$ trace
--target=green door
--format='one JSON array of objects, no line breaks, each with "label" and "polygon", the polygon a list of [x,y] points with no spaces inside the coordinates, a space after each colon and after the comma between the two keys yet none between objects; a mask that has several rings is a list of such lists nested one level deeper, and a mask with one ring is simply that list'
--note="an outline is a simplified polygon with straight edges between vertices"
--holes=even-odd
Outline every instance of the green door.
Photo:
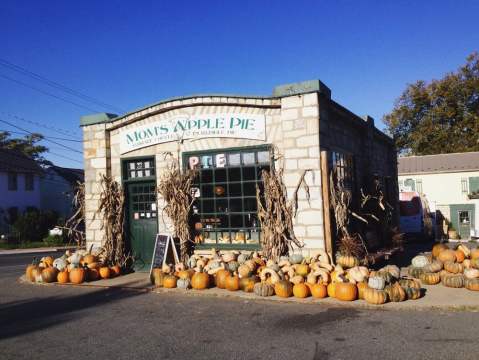
[{"label": "green door", "polygon": [[155,182],[150,181],[146,182],[130,183],[127,186],[127,198],[129,233],[129,242],[135,261],[134,265],[136,271],[148,271],[151,263],[158,226],[156,194]]},{"label": "green door", "polygon": [[460,236],[461,239],[470,239],[471,229],[474,229],[474,225],[475,207],[473,204],[463,204],[461,205],[450,205],[450,211],[451,221],[454,227]]}]

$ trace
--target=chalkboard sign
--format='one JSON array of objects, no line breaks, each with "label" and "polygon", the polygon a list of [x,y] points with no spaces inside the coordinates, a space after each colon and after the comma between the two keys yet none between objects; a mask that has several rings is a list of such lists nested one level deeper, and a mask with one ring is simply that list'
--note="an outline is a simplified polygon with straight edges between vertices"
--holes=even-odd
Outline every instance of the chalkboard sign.
[{"label": "chalkboard sign", "polygon": [[[174,262],[175,264],[179,262],[178,254],[178,250],[179,245],[175,244],[175,243],[171,234],[165,233],[156,235],[155,245],[151,264],[150,275],[153,268],[161,268],[163,264],[168,263]],[[173,254],[173,259],[170,255],[168,251],[170,247]]]}]

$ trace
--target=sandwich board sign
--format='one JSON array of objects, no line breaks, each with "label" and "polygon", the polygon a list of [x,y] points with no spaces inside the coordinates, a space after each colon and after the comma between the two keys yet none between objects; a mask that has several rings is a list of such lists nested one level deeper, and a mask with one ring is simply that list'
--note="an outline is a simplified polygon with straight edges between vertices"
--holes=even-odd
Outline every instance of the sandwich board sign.
[{"label": "sandwich board sign", "polygon": [[174,240],[170,233],[160,233],[156,235],[154,250],[151,263],[150,274],[151,275],[153,268],[161,268],[167,261],[168,256],[169,256],[168,252],[170,248],[173,255],[173,259],[175,264],[179,263],[179,259],[177,245]]}]

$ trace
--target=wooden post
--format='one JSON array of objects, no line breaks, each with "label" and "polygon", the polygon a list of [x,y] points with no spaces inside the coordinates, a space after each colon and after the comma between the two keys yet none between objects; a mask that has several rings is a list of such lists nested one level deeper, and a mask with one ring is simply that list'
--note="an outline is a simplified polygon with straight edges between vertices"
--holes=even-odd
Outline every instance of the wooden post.
[{"label": "wooden post", "polygon": [[321,172],[322,195],[323,209],[323,223],[325,246],[325,250],[333,257],[333,246],[332,235],[331,220],[330,197],[330,175],[328,163],[328,151],[322,150],[320,154]]}]

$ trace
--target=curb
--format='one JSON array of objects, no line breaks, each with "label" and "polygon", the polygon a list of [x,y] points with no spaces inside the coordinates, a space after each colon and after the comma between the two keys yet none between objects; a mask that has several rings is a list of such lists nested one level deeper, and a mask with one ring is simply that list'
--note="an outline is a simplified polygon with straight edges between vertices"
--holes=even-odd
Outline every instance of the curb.
[{"label": "curb", "polygon": [[400,306],[396,305],[405,303],[394,303],[390,302],[382,305],[374,305],[366,303],[363,299],[350,302],[336,300],[331,298],[317,299],[310,297],[306,299],[300,299],[292,297],[288,298],[281,298],[275,295],[270,297],[261,297],[239,291],[235,292],[219,289],[215,291],[207,290],[186,290],[149,287],[140,288],[117,285],[103,285],[88,283],[78,284],[38,283],[34,283],[27,281],[24,275],[17,280],[21,283],[30,285],[49,286],[94,288],[99,289],[115,289],[147,293],[175,295],[184,295],[192,297],[226,298],[247,301],[278,303],[290,303],[300,305],[320,305],[337,308],[345,308],[352,309],[356,308],[368,310],[389,311],[430,311],[434,310],[445,311],[468,312],[479,312],[479,305],[475,306],[465,305],[434,305],[418,304],[416,300],[408,300],[411,304]]},{"label": "curb", "polygon": [[34,254],[41,253],[56,252],[60,251],[73,250],[77,249],[77,247],[53,247],[49,248],[42,248],[20,249],[12,249],[0,250],[0,256],[3,255],[8,255],[27,254]]}]

